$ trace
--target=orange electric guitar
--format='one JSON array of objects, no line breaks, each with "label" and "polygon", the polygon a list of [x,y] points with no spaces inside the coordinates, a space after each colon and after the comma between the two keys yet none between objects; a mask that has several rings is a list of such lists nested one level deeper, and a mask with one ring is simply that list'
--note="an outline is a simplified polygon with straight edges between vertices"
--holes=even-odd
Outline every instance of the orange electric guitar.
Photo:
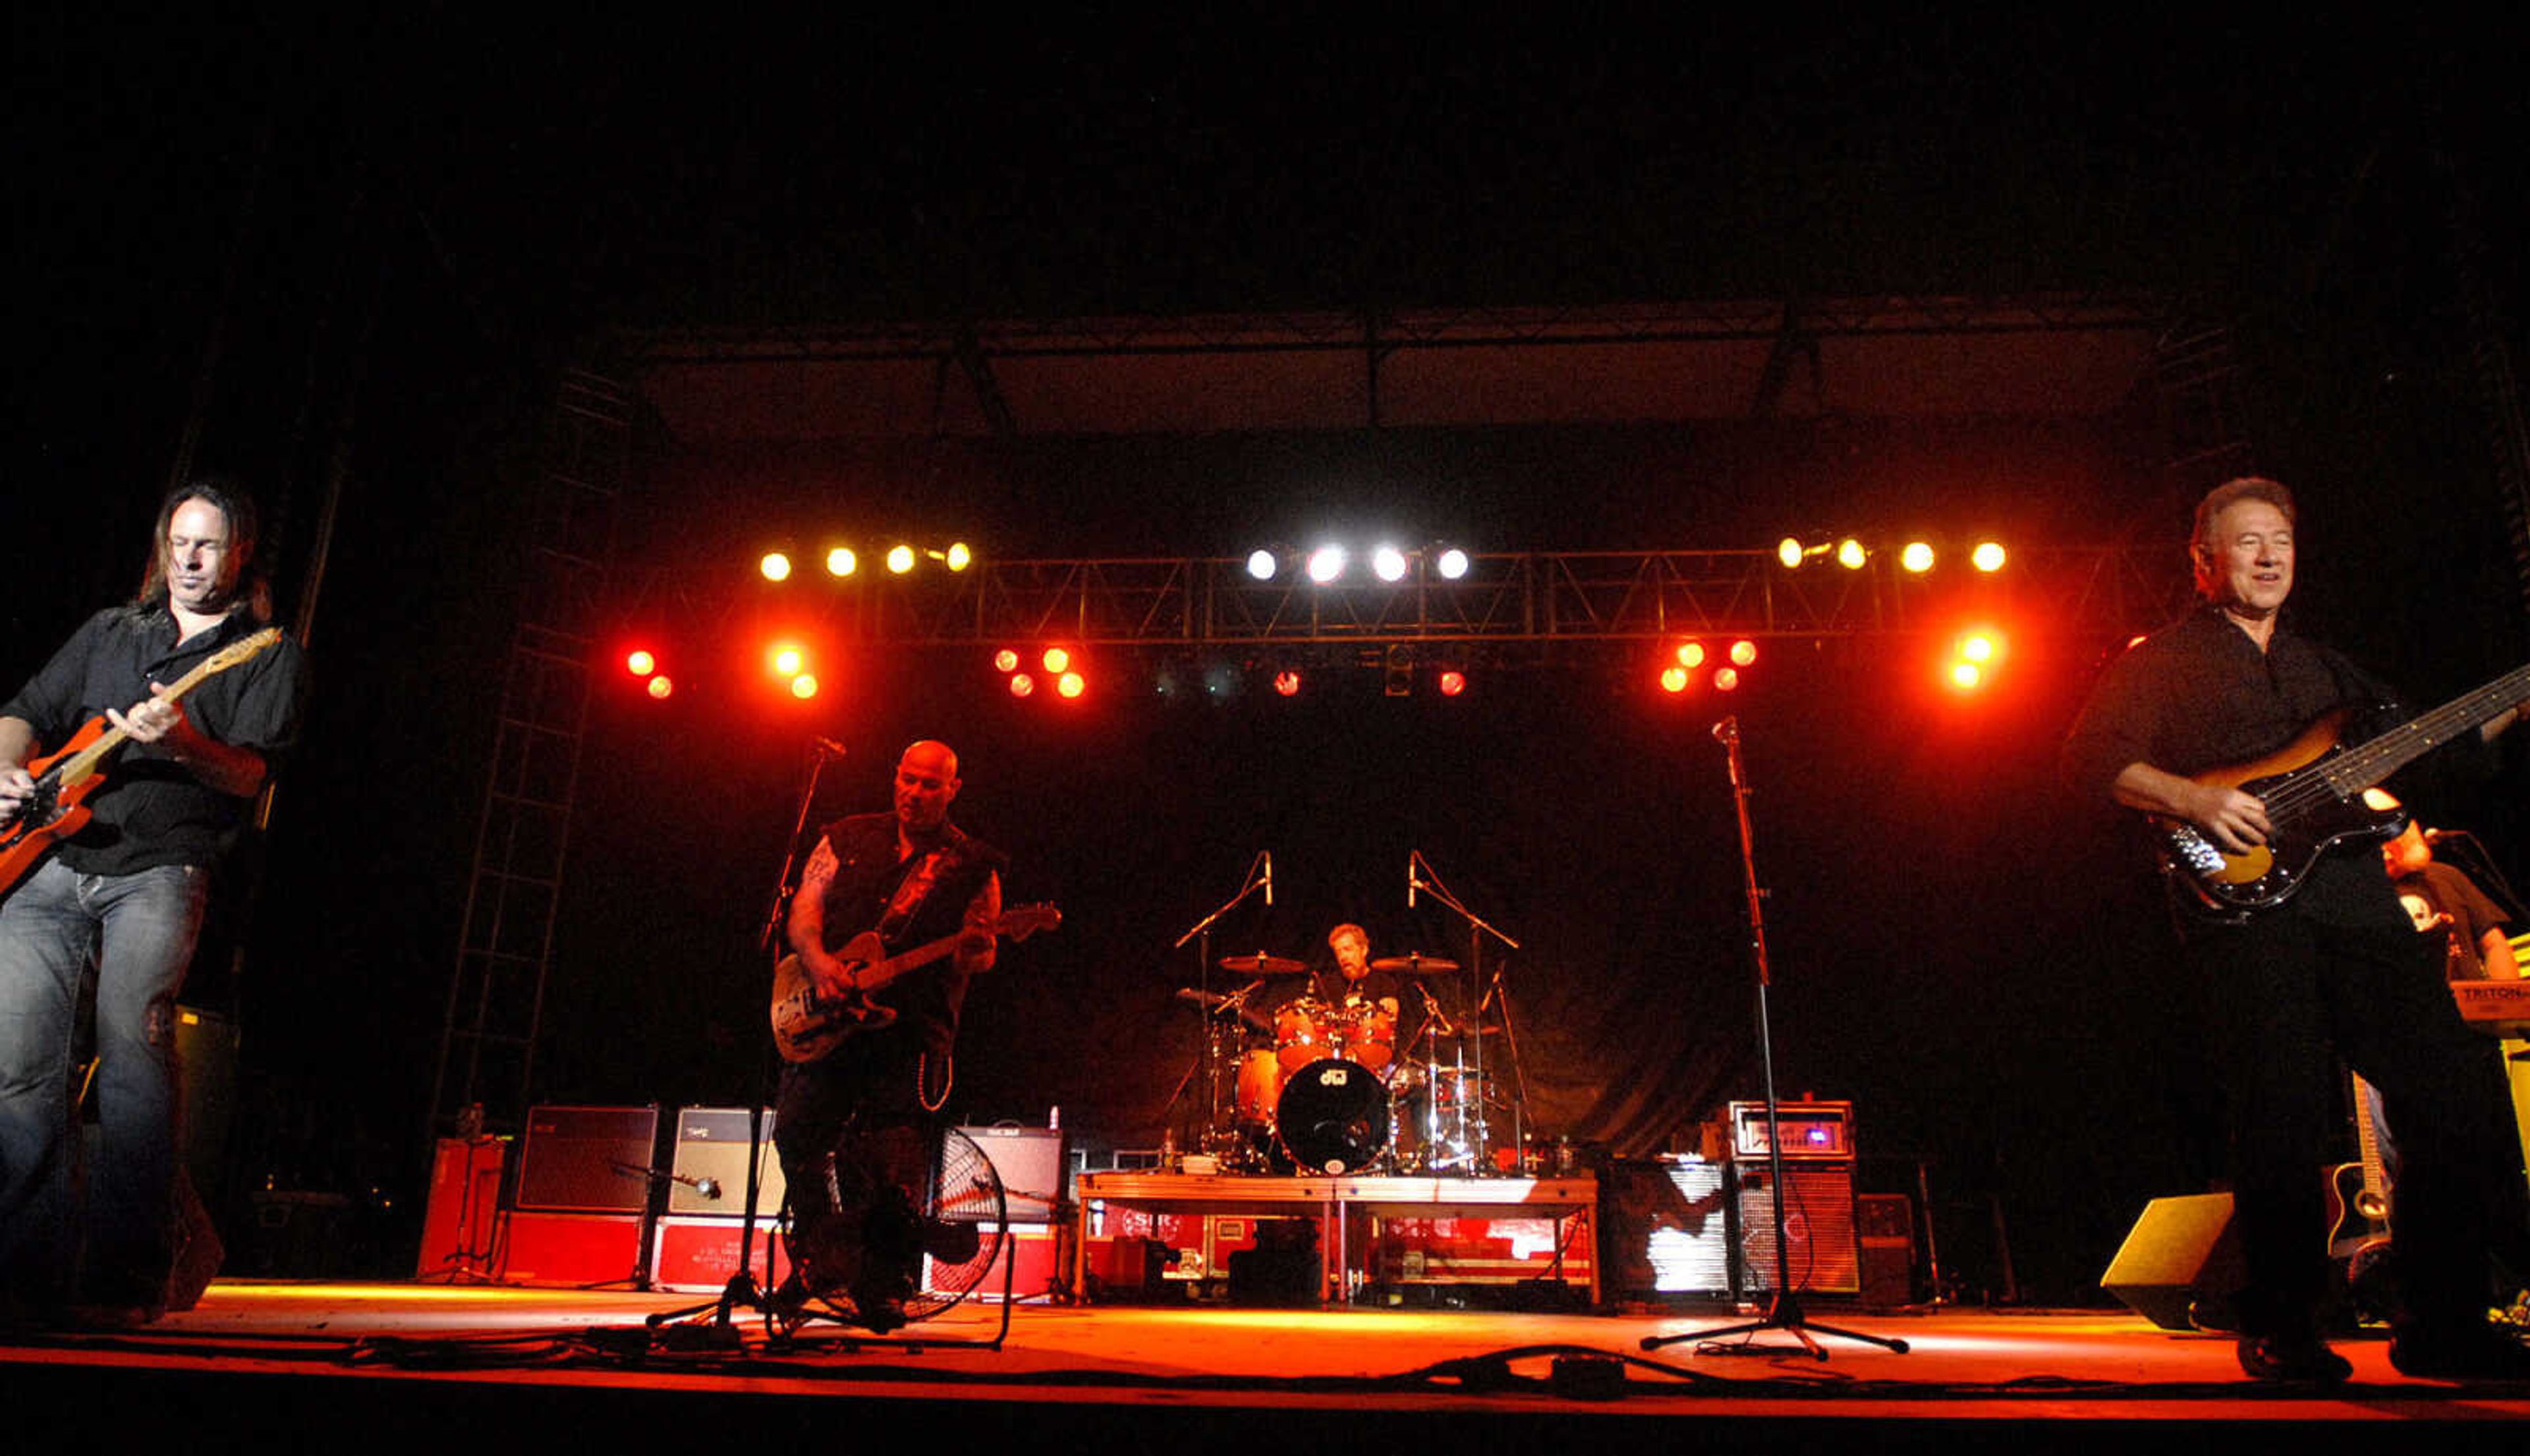
[{"label": "orange electric guitar", "polygon": [[[0,827],[0,894],[6,894],[57,841],[77,833],[93,814],[83,802],[105,782],[105,760],[130,737],[101,715],[85,723],[56,754],[34,760],[27,766],[36,782],[32,792]],[[279,627],[268,627],[229,645],[197,665],[160,695],[174,702],[213,675],[251,660],[282,640]]]},{"label": "orange electric guitar", "polygon": [[[843,998],[823,995],[797,954],[787,956],[776,965],[771,1019],[777,1047],[784,1059],[797,1063],[818,1060],[853,1034],[881,1029],[897,1020],[897,1010],[869,999],[870,995],[909,972],[951,953],[960,935],[948,936],[889,956],[876,931],[861,934],[835,952],[850,973],[853,989]],[[1053,905],[1040,903],[1006,909],[992,925],[995,934],[1017,941],[1061,923],[1061,912]]]}]

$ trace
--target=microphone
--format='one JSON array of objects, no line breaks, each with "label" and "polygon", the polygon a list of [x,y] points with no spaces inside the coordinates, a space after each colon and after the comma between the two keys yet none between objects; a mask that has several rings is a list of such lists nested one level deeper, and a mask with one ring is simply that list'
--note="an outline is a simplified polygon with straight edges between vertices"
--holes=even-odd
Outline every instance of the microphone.
[{"label": "microphone", "polygon": [[1738,735],[1738,730],[1735,716],[1724,718],[1712,727],[1712,735],[1716,740],[1727,744],[1736,742]]},{"label": "microphone", "polygon": [[1416,907],[1416,891],[1420,887],[1415,871],[1413,855],[1409,851],[1407,887],[1407,905],[1409,909]]},{"label": "microphone", "polygon": [[721,1186],[717,1179],[706,1176],[694,1181],[692,1186],[704,1199],[718,1201],[721,1196]]},{"label": "microphone", "polygon": [[811,735],[810,741],[817,751],[828,756],[839,758],[847,756],[847,749],[843,744],[834,739],[820,735]]},{"label": "microphone", "polygon": [[1265,903],[1270,907],[1274,904],[1273,888],[1273,867],[1270,850],[1260,851],[1263,862],[1263,883]]}]

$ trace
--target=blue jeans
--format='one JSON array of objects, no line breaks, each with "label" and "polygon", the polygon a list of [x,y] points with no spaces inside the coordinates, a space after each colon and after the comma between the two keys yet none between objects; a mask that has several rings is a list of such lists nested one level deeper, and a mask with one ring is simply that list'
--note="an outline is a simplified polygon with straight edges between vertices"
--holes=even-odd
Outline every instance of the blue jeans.
[{"label": "blue jeans", "polygon": [[[120,876],[77,875],[55,859],[47,859],[0,901],[0,1289],[37,1303],[82,1297],[116,1303],[147,1303],[164,1283],[169,1260],[179,1107],[174,1000],[191,961],[207,895],[207,875],[196,866],[166,866]],[[74,1095],[74,1045],[82,982],[92,957],[96,970],[96,1102],[100,1126],[95,1159],[85,1160]]]}]

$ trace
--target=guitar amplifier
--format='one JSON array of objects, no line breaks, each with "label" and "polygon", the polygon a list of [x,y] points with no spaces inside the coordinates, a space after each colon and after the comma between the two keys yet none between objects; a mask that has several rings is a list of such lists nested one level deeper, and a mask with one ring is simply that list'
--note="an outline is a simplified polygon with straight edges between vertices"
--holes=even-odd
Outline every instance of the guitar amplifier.
[{"label": "guitar amplifier", "polygon": [[994,1126],[961,1126],[956,1130],[974,1143],[991,1164],[1002,1185],[1008,1218],[1015,1223],[1058,1221],[1070,1191],[1061,1130],[998,1124]]},{"label": "guitar amplifier", "polygon": [[[1853,1294],[1861,1291],[1860,1252],[1855,1224],[1856,1205],[1853,1164],[1813,1162],[1788,1164],[1784,1173],[1790,1195],[1785,1200],[1785,1245],[1790,1284],[1798,1292]],[[1774,1290],[1778,1277],[1774,1199],[1768,1167],[1743,1163],[1733,1169],[1739,1187],[1740,1291]]]},{"label": "guitar amplifier", "polygon": [[521,1211],[644,1213],[650,1206],[651,1170],[659,1166],[656,1149],[660,1120],[658,1105],[631,1107],[601,1106],[538,1106],[530,1109],[522,1145],[515,1207]]},{"label": "guitar amplifier", "polygon": [[[687,1107],[676,1117],[672,1164],[675,1180],[669,1184],[667,1212],[672,1214],[741,1218],[744,1215],[750,1142],[748,1110],[743,1107]],[[780,1209],[786,1192],[785,1174],[773,1143],[774,1113],[768,1108],[762,1114],[761,1141],[757,1148],[758,1195],[755,1207],[758,1223],[767,1225]]]},{"label": "guitar amplifier", "polygon": [[[1854,1157],[1851,1102],[1812,1102],[1808,1103],[1779,1103],[1777,1123],[1783,1136],[1782,1157],[1787,1160],[1851,1160]],[[1769,1156],[1767,1108],[1764,1102],[1733,1101],[1728,1105],[1733,1156],[1740,1160],[1765,1160]]]}]

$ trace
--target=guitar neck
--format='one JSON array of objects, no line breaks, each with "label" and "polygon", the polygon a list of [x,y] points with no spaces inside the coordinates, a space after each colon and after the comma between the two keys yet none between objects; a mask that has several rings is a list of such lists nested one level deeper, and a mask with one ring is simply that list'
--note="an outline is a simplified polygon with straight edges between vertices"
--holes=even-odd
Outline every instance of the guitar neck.
[{"label": "guitar neck", "polygon": [[[278,627],[266,627],[230,645],[195,666],[158,695],[165,702],[176,703],[208,678],[261,654],[283,635]],[[77,782],[88,777],[105,757],[130,739],[127,729],[112,726],[82,751],[55,767],[56,782]]]},{"label": "guitar neck", "polygon": [[2427,713],[2361,745],[2325,762],[2321,769],[2326,782],[2342,797],[2374,785],[2417,758],[2480,725],[2504,708],[2530,698],[2530,666],[2525,666],[2489,684]]}]

